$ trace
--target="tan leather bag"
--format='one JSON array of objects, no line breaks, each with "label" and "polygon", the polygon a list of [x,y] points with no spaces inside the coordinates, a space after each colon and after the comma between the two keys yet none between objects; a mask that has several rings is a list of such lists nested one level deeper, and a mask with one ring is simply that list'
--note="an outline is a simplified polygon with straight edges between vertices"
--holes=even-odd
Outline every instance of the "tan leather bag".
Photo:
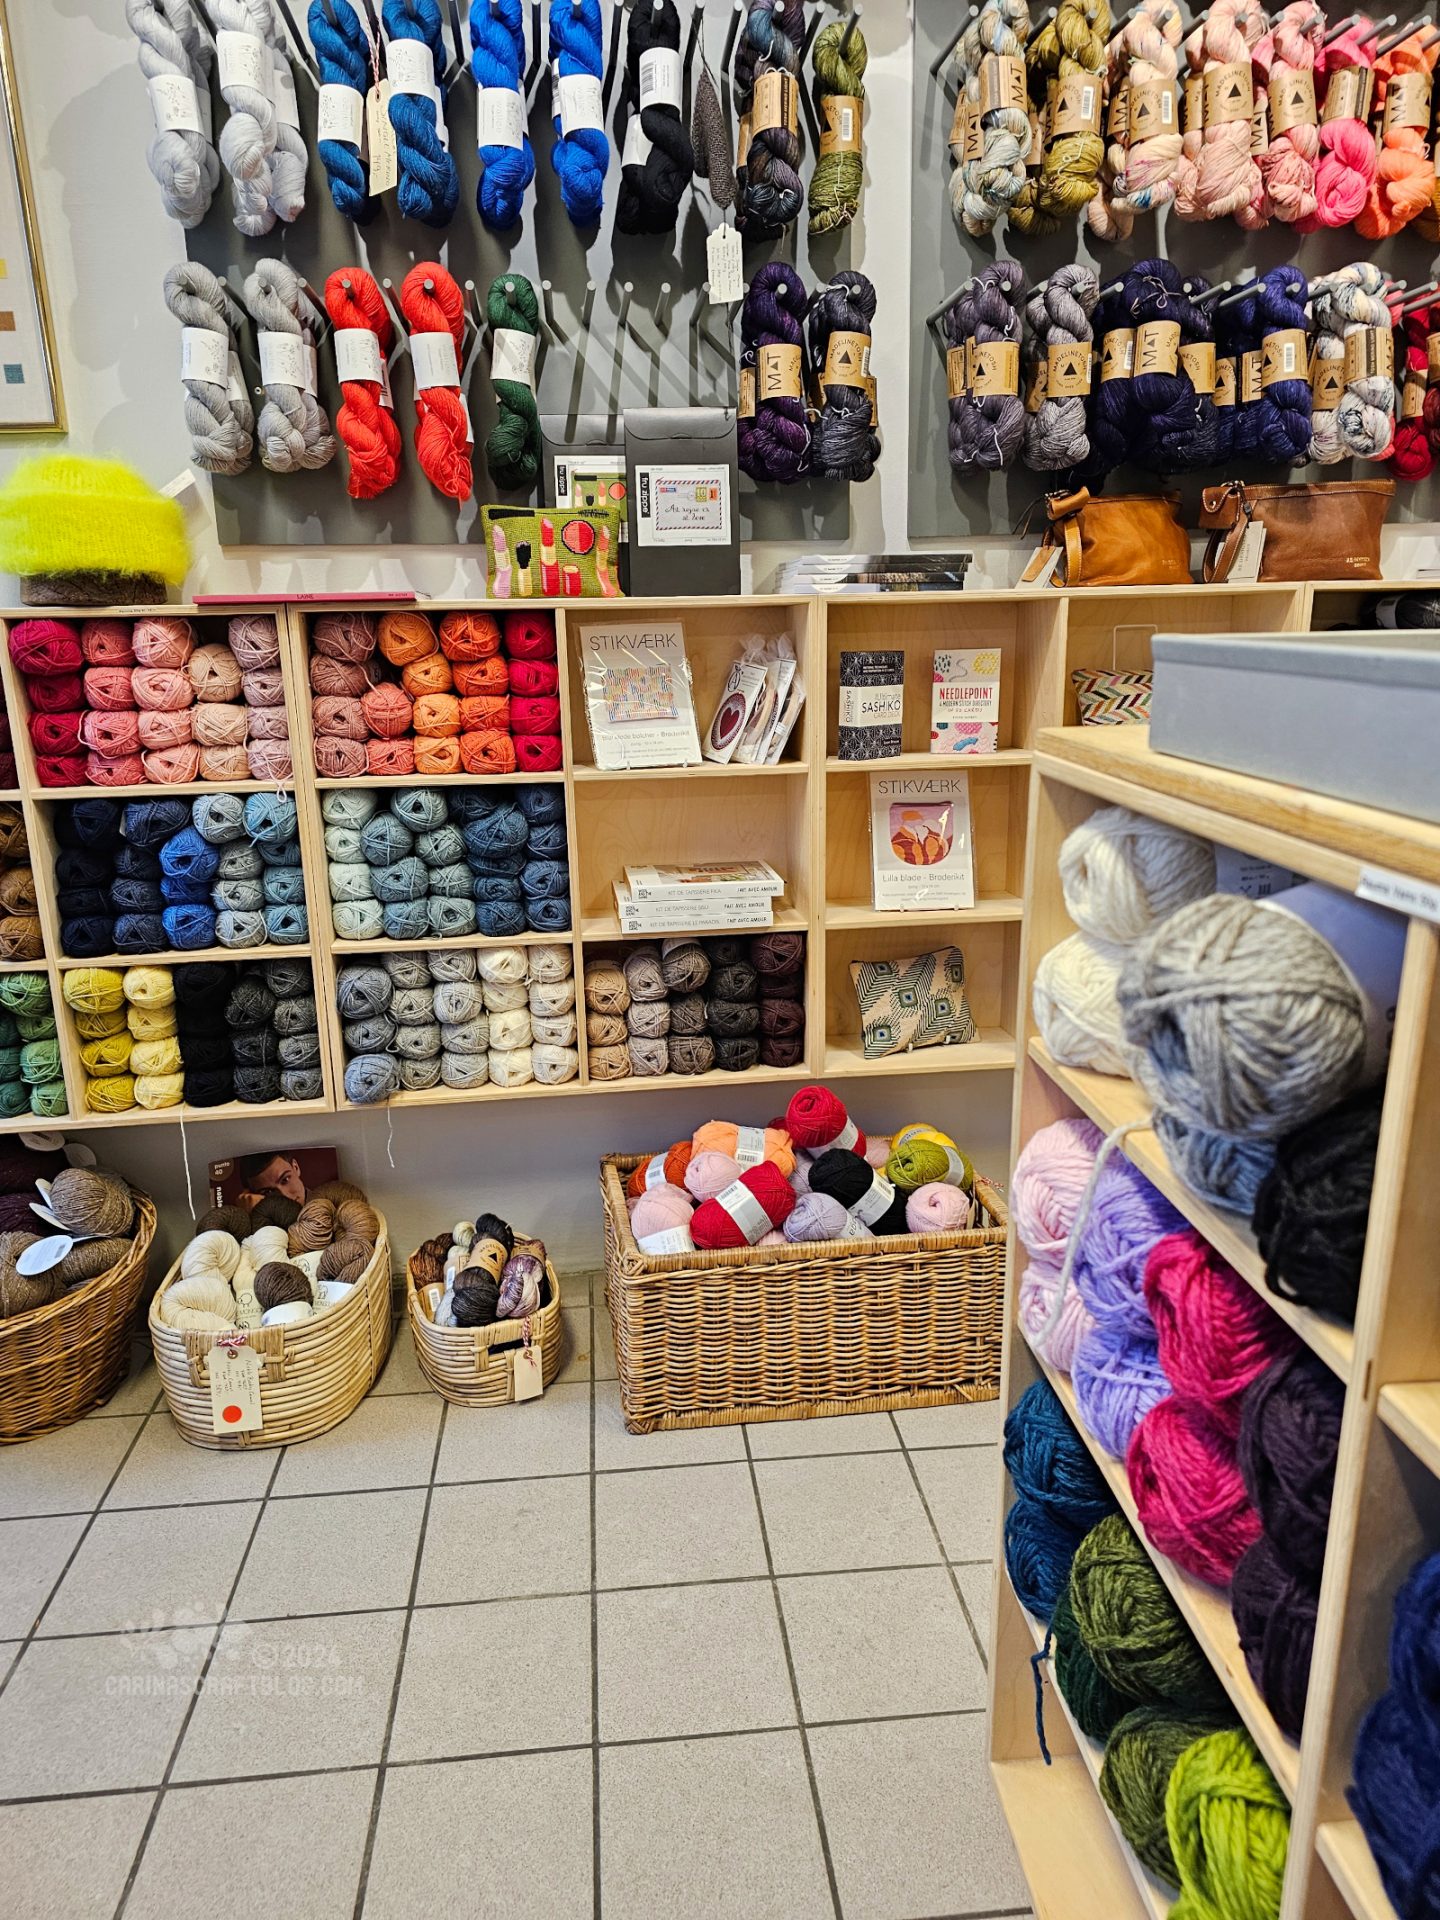
[{"label": "tan leather bag", "polygon": [[1257,485],[1236,481],[1202,490],[1200,526],[1210,534],[1202,575],[1207,582],[1223,582],[1230,576],[1242,538],[1252,518],[1263,524],[1266,534],[1258,578],[1262,581],[1299,581],[1380,578],[1380,534],[1395,488],[1393,478],[1284,485]]},{"label": "tan leather bag", "polygon": [[1053,585],[1071,587],[1177,584],[1191,582],[1189,539],[1177,516],[1178,494],[1091,496],[1086,488],[1047,496],[1048,525],[1040,545],[1021,577],[1022,586],[1038,579],[1050,550],[1063,546],[1062,558],[1049,578]]}]

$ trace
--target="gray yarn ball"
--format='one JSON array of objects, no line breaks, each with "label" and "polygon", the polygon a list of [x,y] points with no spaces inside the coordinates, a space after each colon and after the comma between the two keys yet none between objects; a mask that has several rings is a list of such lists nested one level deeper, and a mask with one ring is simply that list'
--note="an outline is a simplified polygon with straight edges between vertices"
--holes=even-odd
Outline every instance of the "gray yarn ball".
[{"label": "gray yarn ball", "polygon": [[627,1043],[632,1072],[636,1077],[654,1077],[668,1072],[669,1056],[667,1044],[663,1038],[649,1038],[632,1036]]},{"label": "gray yarn ball", "polygon": [[338,826],[326,826],[324,833],[324,844],[328,860],[342,864],[362,863],[360,831],[354,827]]},{"label": "gray yarn ball", "polygon": [[427,952],[424,957],[431,970],[432,977],[435,982],[474,980],[477,976],[477,953],[471,949],[452,950],[448,949],[435,949]]},{"label": "gray yarn ball", "polygon": [[300,869],[277,868],[266,868],[261,881],[264,901],[270,905],[291,905],[303,903],[305,898],[304,875]]},{"label": "gray yarn ball", "polygon": [[532,1040],[537,1045],[553,1045],[573,1047],[577,1039],[577,1017],[573,1011],[558,1015],[544,1016],[532,1013]]},{"label": "gray yarn ball", "polygon": [[410,1091],[424,1091],[439,1085],[441,1081],[442,1059],[438,1055],[423,1059],[401,1058],[398,1063],[401,1082],[404,1089]]},{"label": "gray yarn ball", "polygon": [[312,1068],[282,1070],[280,1078],[283,1097],[288,1101],[312,1100],[321,1098],[323,1094],[323,1078],[319,1065]]},{"label": "gray yarn ball", "polygon": [[192,811],[192,822],[197,832],[212,845],[225,845],[244,837],[244,802],[241,796],[229,793],[197,796]]},{"label": "gray yarn ball", "polygon": [[271,993],[278,999],[293,998],[301,994],[313,992],[313,978],[310,963],[303,959],[279,958],[264,962],[264,980]]},{"label": "gray yarn ball", "polygon": [[386,938],[403,941],[417,941],[429,937],[430,924],[427,900],[420,899],[388,903],[382,909],[383,928]]},{"label": "gray yarn ball", "polygon": [[265,944],[267,937],[266,921],[261,911],[230,911],[219,912],[216,922],[216,940],[219,945],[234,949],[243,949]]},{"label": "gray yarn ball", "polygon": [[322,817],[327,826],[341,826],[359,829],[376,813],[380,804],[379,796],[375,791],[367,789],[332,789],[321,794],[321,809]]},{"label": "gray yarn ball", "polygon": [[473,900],[464,900],[443,896],[433,896],[428,903],[429,931],[432,937],[463,937],[475,933],[478,927],[476,908]]},{"label": "gray yarn ball", "polygon": [[441,1028],[442,1043],[446,1052],[461,1055],[483,1054],[489,1050],[489,1021],[482,1016],[462,1023],[444,1023]]},{"label": "gray yarn ball", "polygon": [[389,1011],[399,1025],[423,1025],[433,1021],[433,990],[427,986],[408,988],[397,988],[393,993]]},{"label": "gray yarn ball", "polygon": [[470,1090],[485,1085],[488,1081],[488,1056],[484,1053],[464,1055],[447,1052],[441,1058],[441,1077],[444,1085],[457,1090]]},{"label": "gray yarn ball", "polygon": [[308,1033],[316,1031],[318,1026],[317,1008],[315,998],[307,994],[277,1001],[272,1018],[273,1030],[280,1036]]},{"label": "gray yarn ball", "polygon": [[[304,859],[297,839],[283,842],[266,842],[259,845],[258,850],[265,865],[270,866],[299,868]],[[251,798],[263,797],[251,795]]]},{"label": "gray yarn ball", "polygon": [[227,846],[221,851],[216,877],[221,880],[244,879],[259,879],[265,870],[265,864],[258,849],[247,843],[236,843]]},{"label": "gray yarn ball", "polygon": [[393,1046],[397,1025],[388,1015],[378,1014],[366,1018],[345,1023],[343,1033],[347,1049],[353,1053],[387,1053]]},{"label": "gray yarn ball", "polygon": [[344,902],[335,904],[332,909],[332,923],[338,938],[344,940],[366,940],[379,938],[383,931],[383,910],[378,902],[370,900],[359,902]]},{"label": "gray yarn ball", "polygon": [[432,1022],[425,1025],[402,1025],[397,1028],[394,1046],[398,1056],[411,1059],[426,1059],[439,1056],[443,1049],[441,1032],[438,1025]]},{"label": "gray yarn ball", "polygon": [[344,1019],[363,1019],[387,1012],[391,1003],[395,987],[385,967],[366,963],[343,966],[338,973],[336,998],[338,1009]]},{"label": "gray yarn ball", "polygon": [[431,897],[447,897],[468,901],[473,905],[473,877],[468,866],[463,861],[430,868],[429,890]]},{"label": "gray yarn ball", "polygon": [[288,1034],[281,1038],[279,1048],[279,1058],[282,1068],[295,1069],[318,1065],[320,1056],[319,1034],[316,1030]]},{"label": "gray yarn ball", "polygon": [[422,862],[413,856],[407,856],[388,866],[371,869],[370,879],[374,897],[384,903],[426,899],[429,892],[428,873]]},{"label": "gray yarn ball", "polygon": [[442,868],[464,863],[465,855],[464,842],[459,829],[448,823],[421,833],[415,841],[415,851],[428,868]]},{"label": "gray yarn ball", "polygon": [[433,1016],[443,1024],[458,1024],[474,1019],[485,1011],[483,995],[474,981],[456,981],[436,985],[433,992]]},{"label": "gray yarn ball", "polygon": [[361,856],[371,867],[388,867],[412,854],[415,847],[415,837],[409,827],[390,813],[378,813],[361,830]]},{"label": "gray yarn ball", "polygon": [[698,992],[674,997],[669,1003],[670,1021],[670,1033],[675,1036],[690,1036],[703,1034],[706,1030],[704,1000]]},{"label": "gray yarn ball", "polygon": [[662,1039],[668,1036],[671,1025],[671,1010],[668,1002],[633,1001],[626,1015],[628,1032],[631,1038]]},{"label": "gray yarn ball", "polygon": [[370,868],[362,863],[332,863],[328,870],[328,883],[331,900],[336,902],[369,900],[375,898]]},{"label": "gray yarn ball", "polygon": [[264,904],[264,890],[262,881],[251,879],[218,880],[213,884],[211,893],[212,903],[218,912],[258,912]]},{"label": "gray yarn ball", "polygon": [[424,954],[392,953],[383,956],[381,962],[397,989],[412,990],[432,985],[432,977]]},{"label": "gray yarn ball", "polygon": [[367,1105],[383,1102],[401,1089],[398,1063],[387,1053],[359,1054],[348,1062],[344,1074],[344,1090],[347,1100],[354,1104]]},{"label": "gray yarn ball", "polygon": [[391,801],[391,811],[407,826],[415,832],[430,830],[446,823],[449,811],[445,794],[439,789],[417,787],[397,790]]}]

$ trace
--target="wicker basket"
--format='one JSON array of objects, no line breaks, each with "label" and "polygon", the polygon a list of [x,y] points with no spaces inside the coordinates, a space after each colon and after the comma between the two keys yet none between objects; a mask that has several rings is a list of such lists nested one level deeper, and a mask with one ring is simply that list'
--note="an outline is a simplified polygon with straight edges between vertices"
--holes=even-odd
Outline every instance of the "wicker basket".
[{"label": "wicker basket", "polygon": [[171,1328],[158,1317],[159,1299],[180,1273],[177,1259],[150,1305],[149,1329],[167,1404],[181,1436],[198,1447],[222,1451],[271,1448],[317,1437],[345,1419],[367,1394],[384,1365],[391,1343],[392,1309],[388,1229],[380,1215],[380,1231],[370,1263],[347,1297],[313,1320],[249,1330],[248,1342],[260,1355],[261,1427],[247,1432],[214,1432],[207,1359],[219,1333]]},{"label": "wicker basket", "polygon": [[[407,1263],[407,1309],[419,1367],[429,1384],[450,1403],[470,1407],[492,1407],[510,1404],[514,1399],[514,1355],[524,1343],[523,1323],[510,1320],[475,1328],[441,1327],[429,1318],[421,1301],[412,1261]],[[563,1329],[560,1290],[555,1270],[547,1258],[545,1268],[550,1290],[550,1301],[531,1317],[532,1340],[540,1346],[542,1381],[548,1388],[561,1369]]]},{"label": "wicker basket", "polygon": [[623,1182],[644,1156],[610,1155],[600,1162],[606,1245],[606,1294],[613,1323],[625,1425],[634,1432],[822,1416],[992,1399],[998,1394],[1007,1212],[995,1185],[977,1175],[975,1190],[990,1224],[962,1232],[648,1257],[639,1250],[630,1227]]},{"label": "wicker basket", "polygon": [[136,1309],[144,1288],[157,1211],[148,1195],[135,1191],[136,1229],[130,1252],[117,1266],[45,1307],[0,1322],[0,1442],[20,1442],[65,1427],[106,1401],[128,1376]]}]

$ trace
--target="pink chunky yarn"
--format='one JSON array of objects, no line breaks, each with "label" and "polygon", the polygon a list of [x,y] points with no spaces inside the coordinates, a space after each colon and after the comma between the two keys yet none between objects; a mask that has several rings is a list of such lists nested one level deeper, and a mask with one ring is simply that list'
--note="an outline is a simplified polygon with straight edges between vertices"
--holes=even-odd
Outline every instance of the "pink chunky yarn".
[{"label": "pink chunky yarn", "polygon": [[1177,1396],[1205,1407],[1220,1427],[1233,1436],[1239,1431],[1241,1399],[1247,1387],[1274,1361],[1296,1349],[1297,1340],[1266,1303],[1192,1228],[1160,1240],[1152,1249],[1145,1265],[1144,1297],[1157,1333],[1160,1363]]},{"label": "pink chunky yarn", "polygon": [[1072,1279],[1067,1286],[1064,1305],[1054,1326],[1050,1325],[1060,1274],[1058,1270],[1031,1264],[1022,1275],[1019,1286],[1019,1317],[1028,1342],[1036,1353],[1050,1364],[1068,1373],[1073,1370],[1077,1351],[1095,1324]]},{"label": "pink chunky yarn", "polygon": [[[1312,217],[1316,209],[1315,171],[1320,149],[1319,126],[1298,124],[1271,135],[1267,150],[1259,156],[1259,165],[1272,217],[1285,224],[1298,224]],[[1252,55],[1257,85],[1273,81],[1282,85],[1295,74],[1314,73],[1321,56],[1326,17],[1314,0],[1293,0],[1277,15],[1272,28],[1256,45]]]},{"label": "pink chunky yarn", "polygon": [[1010,1201],[1017,1232],[1033,1266],[1051,1268],[1057,1275],[1064,1258],[1066,1244],[1102,1139],[1099,1131],[1089,1120],[1076,1116],[1063,1119],[1038,1131],[1021,1151],[1012,1176]]},{"label": "pink chunky yarn", "polygon": [[[1183,219],[1206,220],[1234,215],[1243,226],[1264,225],[1261,172],[1250,152],[1251,126],[1249,116],[1205,127],[1202,134],[1186,133],[1174,172],[1174,197],[1177,214]],[[1192,74],[1203,74],[1228,65],[1242,65],[1249,74],[1251,50],[1264,32],[1265,18],[1253,0],[1214,0],[1202,25],[1186,41],[1186,55]]]},{"label": "pink chunky yarn", "polygon": [[1260,1520],[1249,1500],[1238,1467],[1234,1442],[1204,1409],[1171,1396],[1150,1409],[1133,1432],[1126,1459],[1127,1475],[1141,1525],[1152,1544],[1187,1572],[1218,1587],[1228,1587],[1240,1557],[1261,1536]]},{"label": "pink chunky yarn", "polygon": [[[1374,138],[1363,120],[1349,118],[1333,120],[1319,128],[1320,155],[1316,168],[1315,183],[1317,207],[1309,219],[1296,223],[1300,231],[1339,227],[1354,221],[1364,208],[1377,173],[1378,157]],[[1361,22],[1348,30],[1324,50],[1317,68],[1317,81],[1322,72],[1328,86],[1330,77],[1346,67],[1374,67],[1374,39],[1361,40],[1368,23]]]}]

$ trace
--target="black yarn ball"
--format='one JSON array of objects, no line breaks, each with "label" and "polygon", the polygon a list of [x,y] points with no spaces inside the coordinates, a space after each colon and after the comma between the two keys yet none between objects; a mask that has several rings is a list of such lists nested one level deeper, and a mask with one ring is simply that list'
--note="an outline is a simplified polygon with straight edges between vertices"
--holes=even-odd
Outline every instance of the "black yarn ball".
[{"label": "black yarn ball", "polygon": [[1265,1700],[1282,1732],[1293,1740],[1300,1738],[1315,1632],[1319,1590],[1282,1564],[1272,1543],[1263,1536],[1240,1558],[1233,1576],[1230,1598],[1236,1629],[1250,1675]]},{"label": "black yarn ball", "polygon": [[233,1064],[234,1054],[230,1036],[223,1031],[190,1033],[180,1021],[179,1026],[182,1039],[182,1053],[186,1070],[207,1071],[229,1067]]},{"label": "black yarn ball", "polygon": [[278,1066],[280,1062],[279,1038],[270,1027],[235,1031],[231,1037],[232,1058],[237,1065],[248,1067]]},{"label": "black yarn ball", "polygon": [[222,1007],[236,982],[237,970],[231,962],[195,962],[175,969],[174,980],[177,1005],[185,1005],[193,1002],[218,1000]]},{"label": "black yarn ball", "polygon": [[[810,1191],[830,1195],[849,1210],[870,1193],[878,1176],[863,1157],[846,1148],[830,1148],[816,1157],[809,1168]],[[885,1213],[868,1223],[873,1234],[908,1232],[905,1214],[905,1197],[896,1189]]]},{"label": "black yarn ball", "polygon": [[711,998],[705,1002],[705,1018],[708,1031],[717,1038],[754,1035],[761,1024],[758,1002]]},{"label": "black yarn ball", "polygon": [[715,1065],[722,1070],[733,1072],[746,1072],[760,1063],[760,1046],[758,1040],[751,1036],[739,1037],[717,1037],[714,1042],[716,1055]]},{"label": "black yarn ball", "polygon": [[184,1099],[187,1104],[196,1107],[211,1107],[229,1103],[236,1097],[232,1072],[227,1068],[191,1070],[187,1067],[184,1076]]},{"label": "black yarn ball", "polygon": [[1257,1242],[1266,1262],[1266,1283],[1278,1295],[1354,1323],[1378,1146],[1382,1089],[1355,1097],[1278,1141],[1274,1166],[1258,1190],[1253,1219]]},{"label": "black yarn ball", "polygon": [[[115,922],[94,917],[61,920],[61,947],[67,958],[86,959],[113,952],[127,951],[115,945]],[[143,948],[133,948],[129,951],[147,951]]]},{"label": "black yarn ball", "polygon": [[114,951],[118,953],[134,954],[164,952],[169,949],[170,943],[162,918],[156,914],[125,914],[117,917],[114,923]]},{"label": "black yarn ball", "polygon": [[269,1027],[274,1012],[275,997],[260,979],[253,976],[245,976],[236,984],[227,1002],[225,1015],[227,1024],[235,1031]]},{"label": "black yarn ball", "polygon": [[252,1226],[274,1225],[288,1230],[299,1216],[301,1209],[299,1204],[287,1196],[275,1191],[264,1193],[251,1212]]},{"label": "black yarn ball", "polygon": [[739,963],[749,964],[745,941],[731,936],[711,936],[704,939],[702,943],[710,959],[713,968]]},{"label": "black yarn ball", "polygon": [[234,1071],[234,1097],[239,1101],[251,1104],[263,1104],[275,1102],[281,1098],[282,1088],[280,1070],[274,1066],[251,1066],[237,1065]]},{"label": "black yarn ball", "polygon": [[158,856],[155,852],[123,842],[113,851],[113,870],[116,876],[157,881],[162,876]]},{"label": "black yarn ball", "polygon": [[66,889],[77,887],[103,887],[107,885],[115,868],[111,860],[104,854],[89,848],[62,848],[57,854],[55,864],[55,877],[57,889],[62,896]]}]

